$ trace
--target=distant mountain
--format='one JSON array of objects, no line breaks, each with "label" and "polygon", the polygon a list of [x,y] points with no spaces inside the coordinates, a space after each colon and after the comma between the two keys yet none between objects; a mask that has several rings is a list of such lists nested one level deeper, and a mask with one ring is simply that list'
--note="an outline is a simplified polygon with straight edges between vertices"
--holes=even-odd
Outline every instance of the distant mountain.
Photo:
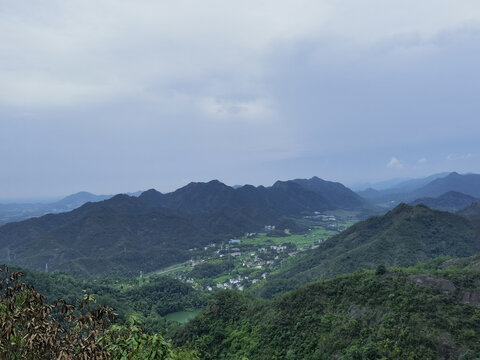
[{"label": "distant mountain", "polygon": [[383,190],[391,188],[398,184],[407,180],[411,180],[408,178],[392,178],[394,179],[383,180],[385,181],[373,182],[361,182],[353,184],[349,187],[357,193],[363,191],[367,189],[372,189],[380,191]]},{"label": "distant mountain", "polygon": [[255,209],[273,215],[292,215],[310,211],[321,211],[331,209],[358,209],[366,206],[366,201],[352,191],[341,184],[327,181],[315,177],[310,179],[299,179],[287,181],[278,181],[270,187],[246,185],[235,189],[215,180],[205,183],[198,182],[189,184],[171,193],[164,194],[151,190],[141,195],[139,199],[151,205],[161,206],[187,213],[230,211],[245,208]]},{"label": "distant mountain", "polygon": [[391,208],[402,202],[412,202],[418,199],[430,197],[431,198],[436,198],[450,191],[462,193],[476,198],[480,198],[480,175],[474,174],[468,174],[462,175],[455,172],[450,173],[440,173],[421,179],[410,180],[399,184],[391,188],[379,191],[368,189],[363,191],[359,191],[358,194],[376,205]]},{"label": "distant mountain", "polygon": [[[238,189],[234,189],[216,180],[205,183],[192,183],[171,193],[163,194],[153,189],[142,193],[138,198],[121,195],[99,202],[90,202],[70,212],[40,217],[0,227],[0,262],[7,262],[40,270],[48,264],[49,269],[60,269],[81,275],[106,274],[136,275],[140,271],[150,271],[190,259],[192,255],[188,250],[206,244],[260,229],[266,224],[272,224],[284,216],[292,216],[339,208],[356,208],[363,204],[362,200],[351,191],[340,184],[327,182],[317,178],[305,181],[279,181],[270,187],[246,185]],[[65,200],[69,205],[79,198],[85,200],[85,193]],[[328,192],[327,197],[320,195],[321,191]],[[306,188],[311,186],[315,191]]]},{"label": "distant mountain", "polygon": [[412,191],[438,178],[444,177],[450,174],[450,172],[443,172],[435,174],[422,178],[396,178],[378,182],[368,183],[360,183],[352,185],[351,188],[358,193],[360,193],[366,190],[371,189],[378,191],[405,192]]},{"label": "distant mountain", "polygon": [[50,204],[52,208],[65,209],[71,210],[79,207],[88,202],[97,202],[102,201],[108,199],[112,197],[112,195],[97,195],[84,191],[83,191],[68,196],[64,198],[57,202]]},{"label": "distant mountain", "polygon": [[332,182],[323,180],[317,177],[313,177],[310,179],[296,179],[291,181],[301,186],[305,189],[313,192],[321,196],[336,207],[345,209],[352,208],[357,209],[367,205],[367,202],[357,194],[342,184],[337,182]]},{"label": "distant mountain", "polygon": [[462,175],[454,172],[445,177],[437,179],[418,189],[414,192],[415,196],[420,194],[423,197],[437,197],[449,191],[453,191],[460,192],[480,199],[480,174],[468,174]]},{"label": "distant mountain", "polygon": [[69,211],[79,207],[88,202],[98,202],[112,197],[112,195],[97,195],[82,191],[68,196],[58,201],[50,203],[40,203],[0,204],[0,226],[9,222],[21,221],[32,217],[36,217],[51,213],[59,213]]},{"label": "distant mountain", "polygon": [[388,266],[411,266],[428,259],[444,255],[461,257],[468,256],[480,251],[480,235],[478,229],[467,218],[454,214],[433,210],[421,205],[413,207],[405,204],[401,204],[383,216],[370,218],[356,224],[339,234],[327,240],[316,249],[296,257],[283,269],[272,275],[259,292],[262,296],[269,297],[309,281],[328,278],[360,269],[371,269],[380,264],[384,264]]},{"label": "distant mountain", "polygon": [[283,216],[293,216],[303,214],[309,214],[315,211],[322,211],[338,209],[362,209],[365,204],[364,200],[347,188],[340,184],[314,178],[309,180],[278,181],[270,187],[246,185],[235,189],[215,180],[205,183],[198,182],[189,184],[171,193],[162,194],[152,189],[144,193],[139,197],[140,201],[147,205],[168,208],[180,212],[190,219],[195,225],[217,234],[240,233],[263,227],[263,225],[274,222]]},{"label": "distant mountain", "polygon": [[472,204],[476,202],[480,202],[480,199],[461,193],[454,191],[450,191],[436,198],[427,197],[427,198],[418,199],[410,203],[412,205],[423,204],[427,206],[432,209],[452,212],[456,212],[463,209]]},{"label": "distant mountain", "polygon": [[411,192],[416,190],[424,186],[437,179],[445,178],[452,173],[449,172],[444,172],[440,173],[434,174],[424,178],[410,179],[399,183],[393,186],[388,190],[392,192],[399,193],[397,192],[406,193]]}]

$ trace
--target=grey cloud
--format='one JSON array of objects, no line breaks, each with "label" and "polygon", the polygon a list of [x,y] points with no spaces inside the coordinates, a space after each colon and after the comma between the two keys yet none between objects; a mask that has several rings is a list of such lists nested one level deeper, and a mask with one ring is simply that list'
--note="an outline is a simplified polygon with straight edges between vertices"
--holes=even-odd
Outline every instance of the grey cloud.
[{"label": "grey cloud", "polygon": [[[191,180],[220,179],[229,183],[271,183],[274,179],[314,175],[347,182],[395,177],[394,168],[385,166],[394,154],[405,164],[417,164],[418,158],[429,158],[421,167],[405,167],[414,177],[445,170],[447,154],[478,153],[480,61],[480,6],[468,0],[460,10],[457,1],[410,1],[386,4],[381,0],[329,2],[325,1],[275,2],[243,2],[233,7],[225,2],[211,1],[204,5],[190,0],[171,3],[151,1],[71,1],[67,2],[45,1],[37,12],[29,9],[38,2],[0,2],[0,148],[1,154],[0,195],[59,195],[83,189],[103,193],[127,191],[153,187],[168,191]],[[473,159],[458,161],[458,171],[480,171]],[[383,18],[372,13],[383,7]],[[406,16],[415,8],[418,17]]]}]

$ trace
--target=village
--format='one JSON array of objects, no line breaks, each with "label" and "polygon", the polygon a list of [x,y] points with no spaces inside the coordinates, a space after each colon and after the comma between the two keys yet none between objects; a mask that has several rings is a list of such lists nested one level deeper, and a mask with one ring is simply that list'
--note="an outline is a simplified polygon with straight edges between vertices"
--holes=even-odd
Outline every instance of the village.
[{"label": "village", "polygon": [[246,233],[243,237],[230,239],[220,244],[212,243],[200,249],[196,248],[190,249],[193,258],[179,270],[169,274],[191,285],[195,288],[210,291],[218,289],[236,289],[241,291],[251,287],[267,278],[270,273],[288,264],[288,259],[308,250],[318,248],[322,242],[356,222],[351,220],[338,219],[334,216],[316,213],[310,216],[305,216],[305,220],[311,225],[305,232],[293,234],[287,229],[282,230],[283,235],[272,225],[266,225],[261,233]]}]

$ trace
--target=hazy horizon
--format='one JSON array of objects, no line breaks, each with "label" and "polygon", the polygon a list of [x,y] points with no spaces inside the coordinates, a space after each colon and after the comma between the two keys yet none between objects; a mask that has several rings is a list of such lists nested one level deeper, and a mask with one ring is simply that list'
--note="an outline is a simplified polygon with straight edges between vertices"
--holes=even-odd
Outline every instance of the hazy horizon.
[{"label": "hazy horizon", "polygon": [[[162,189],[154,187],[150,187],[133,191],[128,190],[116,192],[102,191],[104,192],[94,192],[84,189],[64,194],[54,194],[41,197],[37,196],[11,197],[0,198],[0,204],[28,203],[32,203],[36,202],[41,203],[47,203],[63,199],[68,196],[83,192],[87,192],[96,195],[103,195],[132,194],[139,192],[143,192],[152,189],[165,193],[172,192],[195,181],[193,180],[189,182],[182,184],[177,187],[170,189]],[[400,178],[390,178],[377,181],[367,182],[347,183],[339,182],[354,191],[360,191],[372,187],[378,190],[386,189],[392,187],[398,183],[414,179],[419,179],[423,177],[404,177]],[[213,180],[217,180],[231,187],[247,185],[262,186],[270,186],[275,183],[260,183],[256,184],[248,183],[227,183],[219,179],[211,179],[203,180],[198,182],[208,182]],[[298,179],[299,177],[277,179],[274,181],[284,181]],[[331,181],[337,181],[332,179],[322,178],[324,180]],[[430,174],[423,176],[425,177],[438,174],[440,173]],[[321,176],[313,175],[305,178],[310,178],[315,176],[319,177]],[[466,173],[459,173],[462,174],[473,174],[470,172]],[[444,172],[446,173],[450,173],[455,171]]]},{"label": "hazy horizon", "polygon": [[98,194],[111,194],[155,188],[165,193],[191,182],[218,179],[227,184],[271,185],[276,180],[317,177],[350,185],[361,182],[374,182],[395,178],[418,178],[445,171],[480,173],[480,100],[480,2],[472,0],[452,1],[406,1],[387,4],[381,0],[353,1],[278,1],[230,3],[212,0],[204,2],[180,1],[173,3],[150,1],[73,0],[68,2],[27,0],[20,2],[0,0],[0,199],[60,197],[83,190]]}]

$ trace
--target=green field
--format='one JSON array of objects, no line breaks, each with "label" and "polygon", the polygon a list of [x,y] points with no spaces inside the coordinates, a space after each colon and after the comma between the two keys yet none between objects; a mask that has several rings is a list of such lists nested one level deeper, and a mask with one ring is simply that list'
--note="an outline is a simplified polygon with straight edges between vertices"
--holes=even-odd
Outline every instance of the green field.
[{"label": "green field", "polygon": [[231,275],[227,274],[228,275],[222,275],[213,279],[214,282],[218,283],[222,283],[226,281],[231,278]]},{"label": "green field", "polygon": [[273,237],[269,236],[265,233],[261,233],[257,234],[255,238],[249,238],[245,237],[240,240],[242,240],[241,245],[258,245],[260,246],[279,245],[286,243],[292,243],[296,245],[297,249],[308,247],[312,244],[321,239],[325,240],[330,237],[338,233],[337,231],[333,230],[329,230],[319,226],[317,226],[309,232],[305,234],[299,234],[291,235],[283,237]]},{"label": "green field", "polygon": [[187,270],[191,269],[190,261],[188,261],[183,263],[177,264],[171,266],[145,275],[145,277],[148,277],[158,275],[163,275],[161,276],[170,275],[174,275],[174,274],[183,272]]},{"label": "green field", "polygon": [[164,318],[171,321],[175,321],[181,323],[185,323],[189,320],[197,315],[200,311],[201,310],[196,310],[192,311],[182,311],[178,312],[170,313],[164,316]]}]

